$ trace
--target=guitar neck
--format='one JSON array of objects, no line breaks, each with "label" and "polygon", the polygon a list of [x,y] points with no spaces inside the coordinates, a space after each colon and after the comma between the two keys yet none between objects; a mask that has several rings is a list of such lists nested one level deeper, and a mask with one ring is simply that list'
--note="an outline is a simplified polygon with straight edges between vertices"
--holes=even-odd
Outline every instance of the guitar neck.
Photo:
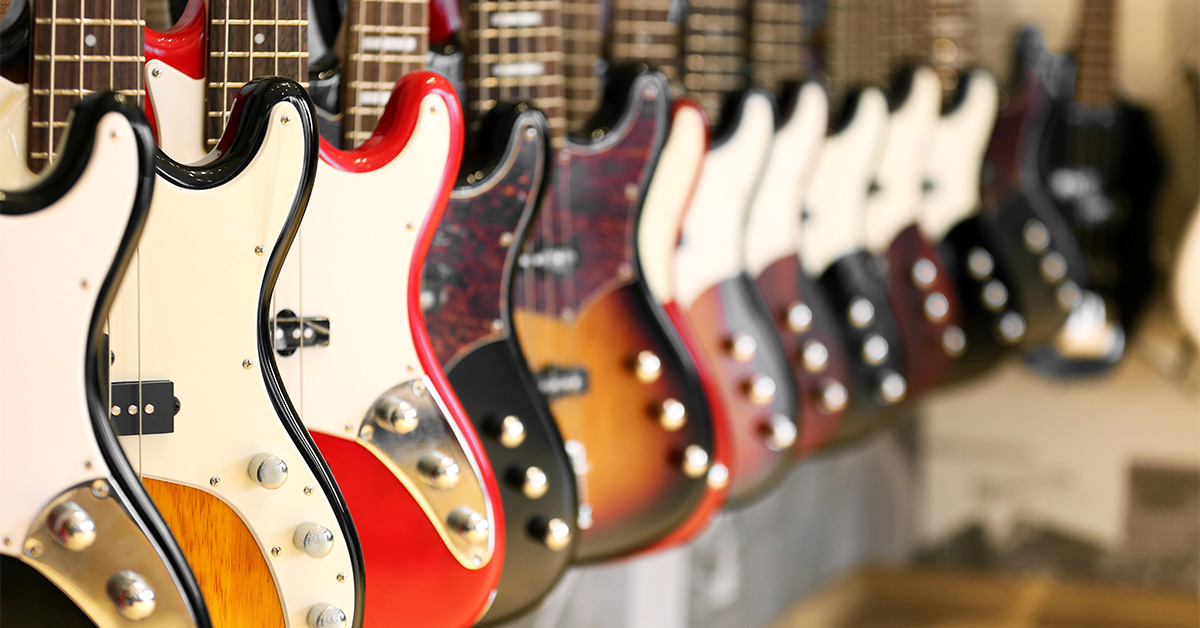
[{"label": "guitar neck", "polygon": [[206,140],[210,148],[216,144],[224,130],[237,93],[249,80],[269,76],[279,76],[294,80],[307,87],[307,2],[303,0],[283,2],[255,2],[251,0],[209,0],[210,25],[208,29],[209,47]]},{"label": "guitar neck", "polygon": [[696,100],[705,111],[710,121],[720,120],[721,109],[727,96],[749,87],[747,7],[743,0],[688,0],[689,14],[684,24],[683,35],[684,72],[683,83],[688,95]]},{"label": "guitar neck", "polygon": [[663,72],[676,92],[681,91],[680,78],[679,39],[680,35],[679,16],[672,10],[673,0],[614,0],[610,24],[610,60],[617,65],[644,63]]},{"label": "guitar neck", "polygon": [[1115,12],[1114,10],[1115,0],[1085,0],[1082,4],[1081,29],[1079,44],[1076,54],[1077,69],[1075,91],[1075,101],[1081,104],[1100,107],[1112,105],[1114,98],[1113,53]]},{"label": "guitar neck", "polygon": [[429,40],[429,11],[427,0],[350,0],[343,26],[342,110],[345,146],[356,146],[370,137],[378,122],[395,82],[406,74],[425,69]]},{"label": "guitar neck", "polygon": [[931,0],[931,50],[929,58],[938,74],[944,91],[949,96],[957,87],[960,74],[974,63],[975,55],[976,34],[974,21],[972,0]]},{"label": "guitar neck", "polygon": [[869,0],[830,0],[826,24],[827,34],[826,64],[831,102],[841,102],[851,89],[858,85],[879,82],[886,76],[886,62],[876,51],[882,24],[878,12],[880,8]]},{"label": "guitar neck", "polygon": [[562,20],[564,43],[564,70],[566,85],[567,123],[571,130],[582,130],[598,107],[600,99],[600,76],[596,67],[603,54],[602,2],[597,0],[562,0]]},{"label": "guitar neck", "polygon": [[809,63],[806,56],[808,34],[804,22],[803,0],[758,0],[752,3],[751,42],[751,75],[755,83],[763,86],[780,95],[784,86],[801,80]]},{"label": "guitar neck", "polygon": [[497,2],[493,0],[468,2],[463,16],[466,33],[464,75],[467,94],[467,116],[470,127],[476,131],[482,117],[499,103],[524,101],[531,102],[545,114],[550,125],[552,144],[562,146],[567,127],[566,114],[563,37],[560,8],[562,4],[556,0],[538,0],[530,2]]},{"label": "guitar neck", "polygon": [[144,92],[143,67],[144,25],[141,2],[58,2],[51,0],[30,3],[32,23],[30,34],[32,57],[29,79],[30,95],[28,146],[28,166],[37,173],[53,160],[72,108],[82,97],[95,91],[111,89],[141,102]]}]

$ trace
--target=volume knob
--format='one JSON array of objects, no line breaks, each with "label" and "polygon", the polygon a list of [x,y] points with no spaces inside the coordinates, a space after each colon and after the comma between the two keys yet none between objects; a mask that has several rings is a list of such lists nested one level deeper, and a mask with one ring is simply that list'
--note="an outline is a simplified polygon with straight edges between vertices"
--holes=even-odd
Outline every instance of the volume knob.
[{"label": "volume knob", "polygon": [[490,521],[479,513],[469,508],[463,507],[451,512],[448,517],[448,524],[460,534],[463,539],[472,544],[482,544],[488,541],[490,534]]},{"label": "volume knob", "polygon": [[430,451],[419,458],[417,466],[424,480],[433,487],[444,490],[450,489],[457,485],[460,475],[460,469],[458,463],[448,456],[437,451]]},{"label": "volume knob", "polygon": [[260,453],[252,458],[248,466],[248,473],[252,481],[267,489],[277,489],[284,484],[288,476],[288,468],[285,462],[278,457],[267,453]]},{"label": "volume knob", "polygon": [[417,428],[419,420],[418,411],[411,403],[396,396],[388,396],[378,402],[375,408],[375,415],[376,421],[381,427],[400,434],[408,434]]},{"label": "volume knob", "polygon": [[123,570],[110,577],[106,584],[106,592],[121,616],[130,621],[139,621],[148,617],[154,612],[156,605],[156,596],[153,590],[141,575],[133,571]]},{"label": "volume knob", "polygon": [[340,609],[328,603],[320,603],[311,607],[307,615],[307,622],[310,628],[345,628],[347,619],[345,613]]},{"label": "volume knob", "polygon": [[57,541],[67,549],[74,551],[81,551],[92,545],[96,538],[96,523],[85,510],[73,501],[67,501],[55,507],[48,517],[47,524]]},{"label": "volume knob", "polygon": [[638,353],[635,358],[634,372],[637,379],[643,383],[652,383],[658,380],[662,374],[662,365],[661,360],[653,351],[643,350]]},{"label": "volume knob", "polygon": [[321,558],[331,553],[334,543],[334,536],[332,531],[322,525],[312,522],[308,522],[297,527],[293,536],[293,541],[295,546],[309,556],[315,558]]}]

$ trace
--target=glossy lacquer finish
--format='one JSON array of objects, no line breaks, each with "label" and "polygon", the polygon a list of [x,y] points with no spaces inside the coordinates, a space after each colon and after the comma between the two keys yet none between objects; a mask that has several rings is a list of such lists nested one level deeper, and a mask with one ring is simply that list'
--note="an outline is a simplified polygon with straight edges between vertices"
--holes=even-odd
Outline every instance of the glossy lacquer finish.
[{"label": "glossy lacquer finish", "polygon": [[[512,333],[510,286],[520,245],[533,218],[545,173],[548,131],[543,114],[519,105],[491,110],[475,143],[479,152],[470,151],[462,172],[484,175],[476,182],[455,188],[425,261],[422,291],[426,323],[432,346],[476,429],[498,478],[505,520],[508,524],[504,565],[495,598],[483,621],[490,625],[527,611],[551,589],[569,562],[577,535],[575,478],[558,431]],[[518,424],[522,435],[512,435]]]},{"label": "glossy lacquer finish", "polygon": [[[525,356],[550,398],[550,406],[576,468],[581,507],[579,560],[597,560],[634,552],[661,539],[692,514],[704,495],[713,434],[702,391],[677,337],[669,330],[660,304],[652,298],[641,279],[636,244],[636,227],[643,196],[666,135],[671,98],[662,74],[646,72],[630,78],[615,78],[605,94],[605,105],[597,119],[608,129],[598,141],[568,139],[552,160],[553,173],[514,283],[515,326]],[[687,420],[668,429],[660,421],[663,406],[679,409],[672,402],[683,404]],[[567,385],[551,391],[546,382]]]}]

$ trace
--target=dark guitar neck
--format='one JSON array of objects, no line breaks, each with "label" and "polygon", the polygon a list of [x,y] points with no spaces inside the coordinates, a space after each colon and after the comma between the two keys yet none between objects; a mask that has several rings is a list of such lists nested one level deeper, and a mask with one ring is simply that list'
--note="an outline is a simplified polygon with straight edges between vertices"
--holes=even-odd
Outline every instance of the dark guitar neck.
[{"label": "dark guitar neck", "polygon": [[597,61],[602,58],[604,35],[601,23],[602,2],[598,0],[564,0],[562,4],[562,18],[565,37],[563,46],[568,128],[576,132],[582,132],[599,105],[601,93],[600,77]]},{"label": "dark guitar neck", "polygon": [[974,23],[973,4],[970,0],[930,0],[931,8],[930,34],[932,41],[928,58],[939,76],[944,95],[947,99],[953,97],[958,85],[961,73],[968,70],[975,61],[976,32]]},{"label": "dark guitar neck", "polygon": [[1114,0],[1086,0],[1082,3],[1081,30],[1076,55],[1075,102],[1080,105],[1096,108],[1111,107],[1115,102],[1113,68]]},{"label": "dark guitar neck", "polygon": [[750,59],[751,63],[751,76],[754,82],[777,94],[782,94],[785,86],[799,82],[803,78],[808,62],[806,57],[808,33],[804,23],[803,0],[759,0],[752,3]]},{"label": "dark guitar neck", "polygon": [[672,10],[673,0],[614,0],[610,23],[609,58],[614,65],[645,64],[662,72],[668,78],[675,92],[681,91],[680,79],[679,26],[680,12]]},{"label": "dark guitar neck", "polygon": [[683,84],[688,95],[697,101],[705,111],[710,122],[718,122],[726,97],[750,87],[747,42],[747,3],[742,0],[691,0],[688,4],[689,12],[683,28]]}]

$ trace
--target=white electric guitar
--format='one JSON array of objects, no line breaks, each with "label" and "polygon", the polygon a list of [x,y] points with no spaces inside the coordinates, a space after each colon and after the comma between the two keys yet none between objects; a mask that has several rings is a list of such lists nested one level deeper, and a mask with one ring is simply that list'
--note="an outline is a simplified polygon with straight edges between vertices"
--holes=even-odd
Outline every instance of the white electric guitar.
[{"label": "white electric guitar", "polygon": [[1195,211],[1180,251],[1175,272],[1174,290],[1177,309],[1181,320],[1195,342],[1200,343],[1200,205]]}]

